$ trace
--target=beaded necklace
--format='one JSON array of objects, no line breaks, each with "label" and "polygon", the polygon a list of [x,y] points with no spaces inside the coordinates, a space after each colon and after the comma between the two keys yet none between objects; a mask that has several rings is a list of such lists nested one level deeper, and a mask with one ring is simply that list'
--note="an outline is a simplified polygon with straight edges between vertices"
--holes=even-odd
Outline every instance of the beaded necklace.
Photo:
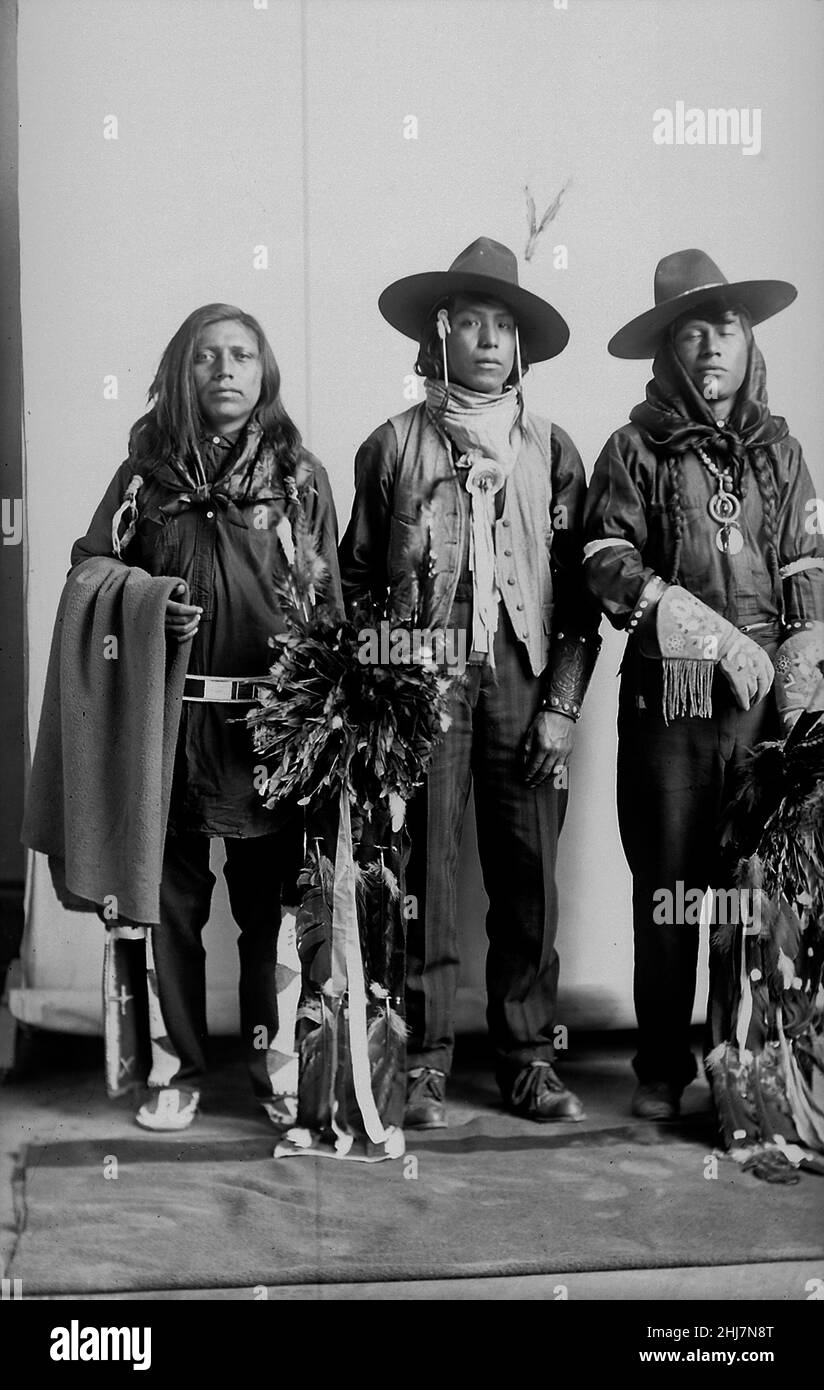
[{"label": "beaded necklace", "polygon": [[741,500],[734,494],[732,475],[727,471],[720,469],[700,446],[696,446],[697,456],[718,483],[718,490],[710,497],[707,508],[710,517],[720,526],[715,538],[717,547],[721,552],[733,555],[740,553],[744,545],[743,534],[736,523],[741,513]]}]

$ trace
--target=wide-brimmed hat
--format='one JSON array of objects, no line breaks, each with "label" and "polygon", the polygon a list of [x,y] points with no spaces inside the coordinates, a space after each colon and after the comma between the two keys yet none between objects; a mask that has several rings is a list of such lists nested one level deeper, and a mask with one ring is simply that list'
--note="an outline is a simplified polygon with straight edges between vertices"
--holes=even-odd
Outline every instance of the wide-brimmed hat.
[{"label": "wide-brimmed hat", "polygon": [[763,321],[788,306],[796,298],[797,289],[788,282],[777,280],[752,280],[729,282],[709,256],[699,249],[687,249],[666,256],[657,264],[654,280],[655,307],[634,318],[613,336],[608,345],[609,353],[619,358],[642,359],[654,357],[660,344],[663,331],[680,316],[722,296],[730,304],[741,304],[748,312],[754,325]]},{"label": "wide-brimmed hat", "polygon": [[517,259],[508,247],[482,236],[459,254],[447,270],[421,273],[397,280],[383,291],[378,302],[380,312],[391,325],[407,337],[420,341],[426,318],[437,302],[455,294],[479,294],[498,299],[507,304],[517,321],[520,337],[531,362],[547,360],[563,351],[569,339],[569,329],[564,319],[550,304],[519,285]]}]

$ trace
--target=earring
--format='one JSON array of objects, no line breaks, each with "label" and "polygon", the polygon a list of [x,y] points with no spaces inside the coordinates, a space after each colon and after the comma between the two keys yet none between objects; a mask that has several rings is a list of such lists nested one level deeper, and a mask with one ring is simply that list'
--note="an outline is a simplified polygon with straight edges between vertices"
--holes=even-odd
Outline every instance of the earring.
[{"label": "earring", "polygon": [[517,323],[515,326],[515,341],[516,359],[520,392],[523,399],[523,379],[519,333]]},{"label": "earring", "polygon": [[441,341],[444,381],[445,387],[448,392],[449,386],[446,343],[446,335],[451,332],[451,326],[449,320],[448,312],[445,308],[441,308],[437,314],[437,331]]}]

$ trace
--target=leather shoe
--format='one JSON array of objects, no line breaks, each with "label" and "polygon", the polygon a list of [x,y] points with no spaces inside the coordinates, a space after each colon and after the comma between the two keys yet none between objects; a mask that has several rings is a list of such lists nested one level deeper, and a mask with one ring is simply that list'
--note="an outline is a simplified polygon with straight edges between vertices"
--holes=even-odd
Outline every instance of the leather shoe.
[{"label": "leather shoe", "polygon": [[447,1127],[445,1100],[446,1074],[436,1068],[420,1067],[411,1070],[408,1074],[408,1086],[403,1128],[433,1129]]},{"label": "leather shoe", "polygon": [[510,1108],[517,1114],[537,1122],[547,1122],[556,1120],[579,1121],[585,1117],[581,1101],[562,1082],[549,1062],[534,1061],[520,1071],[512,1085],[509,1101]]},{"label": "leather shoe", "polygon": [[681,1088],[664,1081],[639,1084],[634,1093],[631,1105],[632,1116],[653,1121],[666,1121],[678,1118],[680,1107]]}]

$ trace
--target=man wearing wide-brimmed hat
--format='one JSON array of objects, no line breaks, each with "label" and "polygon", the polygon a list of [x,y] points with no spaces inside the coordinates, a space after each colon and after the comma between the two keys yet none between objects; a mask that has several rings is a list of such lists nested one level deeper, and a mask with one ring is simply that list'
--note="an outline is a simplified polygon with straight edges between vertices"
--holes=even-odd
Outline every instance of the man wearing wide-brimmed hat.
[{"label": "man wearing wide-brimmed hat", "polygon": [[[730,869],[721,862],[717,824],[747,750],[761,739],[780,737],[806,703],[824,654],[824,546],[816,521],[814,489],[798,443],[768,407],[764,363],[751,328],[789,305],[797,292],[784,280],[728,281],[707,254],[693,248],[664,257],[655,273],[655,304],[613,336],[608,349],[615,357],[655,360],[645,400],[630,412],[630,422],[610,437],[596,464],[587,500],[584,575],[613,625],[629,632],[619,699],[618,810],[623,845],[633,876],[635,962],[634,993],[639,1032],[633,1112],[644,1119],[675,1119],[683,1090],[697,1073],[689,1033],[695,991],[700,902],[705,890],[730,887]],[[713,958],[712,1010],[724,1008]]]},{"label": "man wearing wide-brimmed hat", "polygon": [[522,379],[528,365],[560,354],[570,334],[557,310],[519,285],[516,258],[504,245],[481,237],[458,256],[448,270],[405,277],[382,292],[378,308],[390,324],[419,345],[416,369],[424,379],[426,400],[383,424],[364,442],[356,458],[356,492],[352,517],[340,551],[346,601],[390,599],[393,613],[406,617],[413,608],[416,559],[428,545],[433,559],[426,625],[462,634],[469,655],[465,682],[454,701],[452,724],[410,813],[412,851],[406,885],[418,903],[418,918],[409,923],[407,1009],[410,1032],[407,1126],[438,1127],[446,1124],[445,1085],[452,1061],[458,960],[456,877],[460,835],[471,782],[474,786],[479,849],[488,902],[488,1024],[496,1053],[498,1082],[507,1105],[534,1120],[579,1119],[583,1109],[553,1070],[557,980],[555,859],[566,803],[566,771],[574,728],[597,652],[598,615],[581,579],[581,525],[585,482],[579,455],[565,431],[524,409]]}]

